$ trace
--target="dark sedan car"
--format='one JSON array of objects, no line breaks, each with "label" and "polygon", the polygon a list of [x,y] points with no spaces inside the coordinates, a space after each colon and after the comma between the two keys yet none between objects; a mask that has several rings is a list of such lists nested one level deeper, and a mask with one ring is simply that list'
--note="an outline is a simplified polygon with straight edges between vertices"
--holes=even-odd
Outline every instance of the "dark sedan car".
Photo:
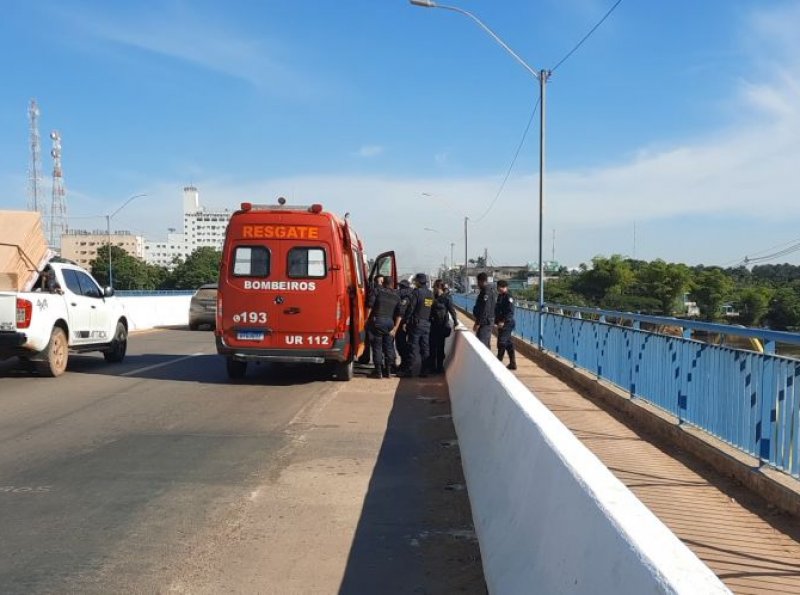
[{"label": "dark sedan car", "polygon": [[207,284],[200,287],[191,298],[189,316],[189,326],[191,330],[197,330],[202,324],[208,324],[213,328],[215,325],[217,294],[218,289],[216,284]]}]

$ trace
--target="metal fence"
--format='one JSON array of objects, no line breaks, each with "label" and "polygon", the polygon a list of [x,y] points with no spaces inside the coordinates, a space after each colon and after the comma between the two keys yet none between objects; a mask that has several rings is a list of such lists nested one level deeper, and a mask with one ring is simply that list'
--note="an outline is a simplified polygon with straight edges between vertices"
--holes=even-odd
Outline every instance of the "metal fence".
[{"label": "metal fence", "polygon": [[[548,304],[543,315],[543,348],[629,392],[632,398],[639,398],[663,409],[677,417],[680,423],[688,423],[795,477],[800,476],[800,360],[775,355],[775,344],[800,345],[800,334],[584,308]],[[530,307],[517,307],[515,335],[536,344],[539,312]],[[697,334],[732,337],[761,343],[764,353],[698,340]],[[475,295],[456,295],[456,304],[470,311],[475,301]]]}]

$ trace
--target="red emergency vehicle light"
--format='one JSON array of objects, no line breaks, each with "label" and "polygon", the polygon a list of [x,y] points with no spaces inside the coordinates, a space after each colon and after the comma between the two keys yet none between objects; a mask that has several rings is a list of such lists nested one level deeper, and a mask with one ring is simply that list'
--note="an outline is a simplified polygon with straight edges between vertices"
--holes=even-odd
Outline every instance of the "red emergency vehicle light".
[{"label": "red emergency vehicle light", "polygon": [[241,205],[241,210],[245,212],[248,212],[252,210],[252,203],[248,202],[242,202]]},{"label": "red emergency vehicle light", "polygon": [[314,204],[309,208],[309,212],[316,214],[322,213],[323,209],[323,205],[319,204]]}]

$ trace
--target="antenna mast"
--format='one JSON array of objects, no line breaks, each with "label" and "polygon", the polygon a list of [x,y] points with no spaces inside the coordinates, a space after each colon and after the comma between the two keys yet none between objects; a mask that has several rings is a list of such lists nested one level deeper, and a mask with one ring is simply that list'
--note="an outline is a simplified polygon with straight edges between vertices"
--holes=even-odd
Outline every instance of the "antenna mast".
[{"label": "antenna mast", "polygon": [[33,211],[38,211],[41,215],[45,233],[47,236],[48,231],[46,211],[46,203],[42,194],[41,185],[41,176],[42,170],[41,159],[40,138],[38,124],[38,120],[40,113],[36,99],[31,99],[28,108],[31,159],[29,173],[28,204],[28,210]]},{"label": "antenna mast", "polygon": [[63,181],[63,177],[61,157],[61,137],[58,130],[51,131],[50,137],[53,142],[51,153],[53,160],[53,173],[51,213],[50,242],[51,247],[60,247],[62,234],[66,233],[68,227],[67,222],[66,193]]}]

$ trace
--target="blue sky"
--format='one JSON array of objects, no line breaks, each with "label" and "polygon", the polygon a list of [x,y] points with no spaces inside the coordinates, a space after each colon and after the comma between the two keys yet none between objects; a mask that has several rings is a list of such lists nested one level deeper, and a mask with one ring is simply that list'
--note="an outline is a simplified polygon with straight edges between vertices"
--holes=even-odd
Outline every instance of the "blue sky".
[{"label": "blue sky", "polygon": [[[156,238],[180,223],[180,191],[184,184],[194,182],[207,206],[233,207],[243,200],[270,202],[282,194],[298,202],[321,202],[336,212],[350,211],[371,252],[398,248],[404,268],[425,269],[449,255],[451,241],[462,258],[462,216],[477,217],[494,197],[531,112],[537,91],[536,82],[467,18],[446,11],[417,8],[402,0],[317,0],[308,2],[152,0],[134,3],[5,0],[0,25],[0,208],[25,208],[28,159],[27,101],[34,96],[41,106],[41,133],[60,129],[71,228],[101,227],[104,220],[90,218],[112,210],[132,194],[147,193],[119,215],[116,225]],[[724,264],[800,236],[796,169],[800,157],[800,9],[795,1],[717,0],[648,3],[624,0],[615,13],[553,77],[548,88],[547,256],[556,229],[556,259],[572,266],[597,254],[633,254],[633,226],[637,226],[637,257]],[[475,12],[536,68],[553,66],[611,5],[612,0],[463,0],[457,5]],[[493,210],[470,230],[473,256],[487,248],[495,263],[536,261],[537,130],[534,125],[507,186]],[[44,171],[52,167],[44,140]]]}]

